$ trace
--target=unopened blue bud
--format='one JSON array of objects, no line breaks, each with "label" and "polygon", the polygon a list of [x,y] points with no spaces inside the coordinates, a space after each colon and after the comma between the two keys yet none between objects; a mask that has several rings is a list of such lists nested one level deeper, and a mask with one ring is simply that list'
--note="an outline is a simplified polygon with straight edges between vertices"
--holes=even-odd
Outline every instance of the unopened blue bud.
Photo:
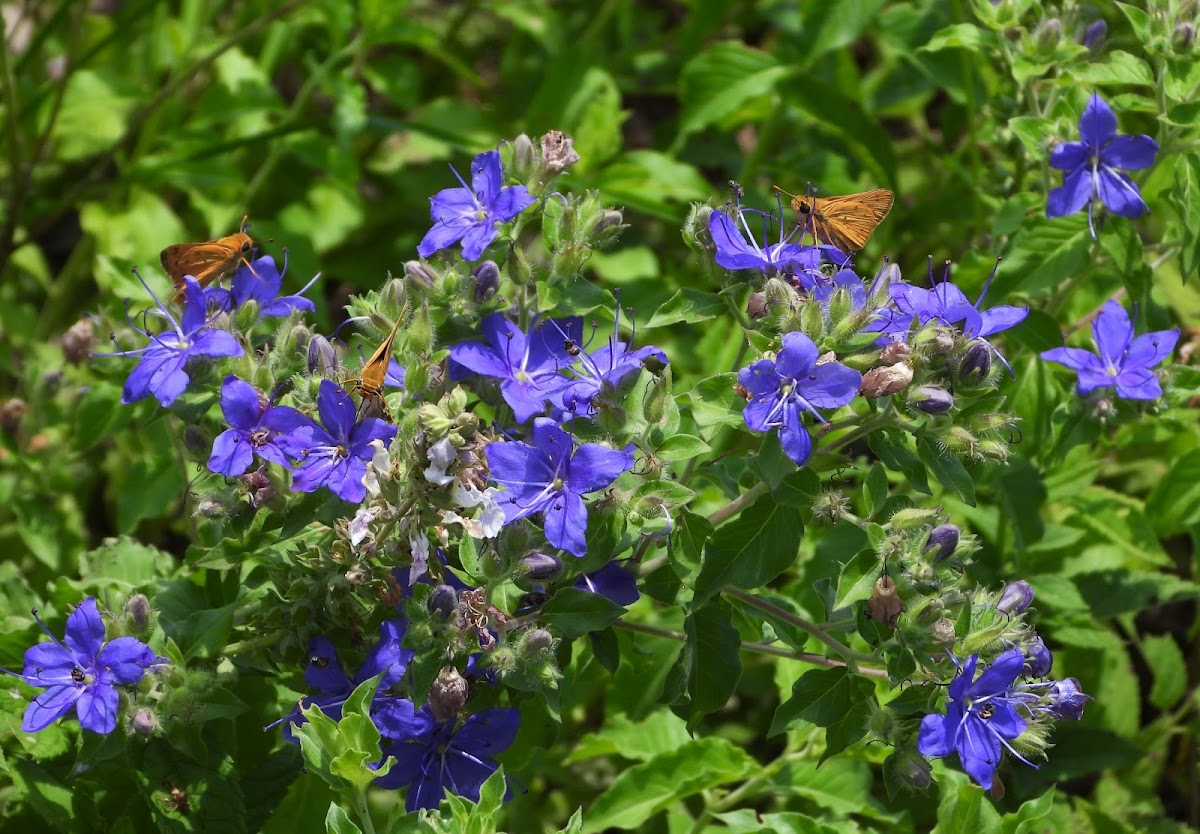
[{"label": "unopened blue bud", "polygon": [[444,619],[448,619],[457,608],[458,603],[456,591],[452,586],[443,584],[436,587],[427,601],[427,608],[431,613]]},{"label": "unopened blue bud", "polygon": [[960,538],[960,529],[954,524],[944,524],[936,527],[931,531],[923,548],[924,553],[937,550],[932,560],[936,563],[942,561],[952,555],[958,546]]},{"label": "unopened blue bud", "polygon": [[977,340],[972,342],[963,355],[958,368],[958,375],[961,380],[970,383],[978,383],[987,377],[991,370],[992,360],[992,349],[987,343],[981,340]]},{"label": "unopened blue bud", "polygon": [[498,266],[493,260],[485,260],[472,272],[471,276],[474,283],[474,296],[476,301],[483,301],[493,296],[499,287],[500,274]]},{"label": "unopened blue bud", "polygon": [[1089,49],[1094,49],[1101,43],[1105,36],[1107,31],[1107,25],[1105,19],[1100,19],[1093,22],[1086,27],[1082,36],[1081,41],[1082,45]]},{"label": "unopened blue bud", "polygon": [[534,551],[528,554],[520,560],[519,567],[527,578],[536,581],[550,581],[559,577],[563,570],[563,561],[554,555]]},{"label": "unopened blue bud", "polygon": [[1071,677],[1056,683],[1050,693],[1051,702],[1049,708],[1051,713],[1061,719],[1081,720],[1087,702],[1093,700],[1092,696],[1083,693],[1076,678]]},{"label": "unopened blue bud", "polygon": [[1040,637],[1035,636],[1024,648],[1025,660],[1024,671],[1026,675],[1037,678],[1043,678],[1050,674],[1053,664],[1053,655]]},{"label": "unopened blue bud", "polygon": [[929,415],[941,415],[946,413],[953,407],[954,397],[947,390],[933,386],[921,386],[911,393],[910,402],[915,408]]},{"label": "unopened blue bud", "polygon": [[337,356],[331,343],[323,336],[315,333],[309,340],[307,355],[307,366],[310,374],[317,374],[323,376],[327,376],[333,373],[337,367]]},{"label": "unopened blue bud", "polygon": [[996,610],[1010,614],[1021,614],[1029,607],[1034,597],[1034,592],[1029,583],[1023,580],[1019,580],[1008,585],[1002,593],[996,605]]}]

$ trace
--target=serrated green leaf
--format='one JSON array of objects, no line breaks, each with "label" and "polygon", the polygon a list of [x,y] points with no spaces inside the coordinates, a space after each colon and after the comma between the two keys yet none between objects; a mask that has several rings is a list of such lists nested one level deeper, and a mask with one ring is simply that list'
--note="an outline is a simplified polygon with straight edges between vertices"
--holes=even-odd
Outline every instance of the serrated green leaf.
[{"label": "serrated green leaf", "polygon": [[740,41],[724,41],[698,54],[684,65],[679,78],[680,92],[679,96],[683,109],[679,119],[679,136],[681,137],[722,121],[730,116],[749,100],[769,94],[779,82],[791,72],[790,68],[779,66],[772,54],[754,49]]},{"label": "serrated green leaf", "polygon": [[362,829],[354,822],[343,808],[335,801],[330,804],[325,817],[325,825],[327,834],[362,834]]},{"label": "serrated green leaf", "polygon": [[650,329],[681,323],[697,323],[717,317],[727,312],[728,307],[721,295],[689,288],[682,288],[658,308],[643,328]]},{"label": "serrated green leaf", "polygon": [[803,524],[798,511],[779,505],[771,495],[763,495],[732,521],[717,529],[705,544],[703,562],[695,587],[694,605],[699,605],[716,595],[726,584],[745,589],[756,588],[770,581],[794,562],[803,536]]},{"label": "serrated green leaf", "polygon": [[686,434],[675,434],[668,437],[659,448],[655,450],[655,456],[664,461],[685,461],[698,457],[711,451],[711,447],[701,438]]},{"label": "serrated green leaf", "polygon": [[541,610],[541,621],[555,633],[567,639],[573,639],[593,631],[605,629],[621,617],[625,609],[599,594],[574,588],[560,588]]}]

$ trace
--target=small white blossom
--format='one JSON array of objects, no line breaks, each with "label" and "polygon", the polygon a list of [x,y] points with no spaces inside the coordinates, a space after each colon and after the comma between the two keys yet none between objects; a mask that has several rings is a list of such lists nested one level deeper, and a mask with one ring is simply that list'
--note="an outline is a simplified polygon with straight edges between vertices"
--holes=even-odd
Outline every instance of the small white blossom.
[{"label": "small white blossom", "polygon": [[412,564],[410,568],[409,583],[411,585],[427,572],[428,559],[430,550],[428,539],[423,530],[410,534],[409,540],[412,557]]},{"label": "small white blossom", "polygon": [[380,513],[380,507],[359,507],[355,516],[348,526],[348,534],[351,547],[357,551],[362,543],[369,537],[373,543],[374,538],[369,526],[377,519]]},{"label": "small white blossom", "polygon": [[444,486],[455,480],[454,476],[447,473],[449,466],[456,460],[457,454],[449,439],[443,438],[432,445],[428,450],[428,457],[431,465],[424,470],[424,476],[426,480],[438,486]]},{"label": "small white blossom", "polygon": [[376,497],[380,494],[379,476],[389,476],[391,472],[391,465],[390,456],[382,441],[378,439],[371,441],[370,445],[374,447],[375,451],[363,477],[363,484],[369,496]]}]

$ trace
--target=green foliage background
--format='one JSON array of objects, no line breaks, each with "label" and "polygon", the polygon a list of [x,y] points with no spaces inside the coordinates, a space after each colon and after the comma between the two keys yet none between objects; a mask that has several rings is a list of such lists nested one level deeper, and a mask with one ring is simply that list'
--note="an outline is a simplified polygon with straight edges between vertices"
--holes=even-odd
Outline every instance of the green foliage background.
[{"label": "green foliage background", "polygon": [[[807,666],[747,657],[736,697],[693,737],[656,699],[679,645],[619,635],[627,659],[615,675],[576,664],[562,732],[519,741],[525,789],[497,818],[511,832],[553,830],[583,805],[583,830],[768,831],[719,788],[753,779],[776,832],[880,830],[1009,831],[1177,831],[1199,821],[1194,685],[1200,676],[1194,579],[1200,519],[1200,437],[1190,400],[1200,392],[1196,366],[1182,368],[1167,396],[1168,413],[1099,424],[1076,414],[1071,380],[1035,357],[1116,292],[1138,304],[1141,330],[1197,326],[1200,214],[1199,60],[1178,32],[1193,4],[932,0],[601,2],[156,2],[30,3],[3,51],[0,154],[0,391],[28,404],[22,418],[5,421],[0,456],[0,664],[13,669],[38,633],[25,612],[36,606],[64,611],[103,576],[115,609],[124,602],[113,588],[158,588],[157,605],[189,614],[190,656],[216,662],[237,620],[238,577],[209,571],[177,580],[195,522],[185,509],[191,452],[153,404],[119,405],[127,361],[64,362],[58,336],[83,314],[122,315],[122,298],[143,296],[129,269],[138,264],[157,290],[165,289],[156,254],[165,244],[229,234],[246,214],[269,251],[289,250],[288,288],[322,272],[314,294],[325,331],[343,319],[346,298],[400,272],[429,224],[428,198],[476,153],[523,132],[566,131],[582,156],[565,185],[599,191],[631,224],[616,250],[593,255],[586,272],[646,318],[680,288],[717,289],[712,269],[687,250],[678,232],[692,201],[723,203],[729,179],[743,183],[750,203],[768,206],[773,183],[796,192],[812,181],[827,195],[888,186],[898,202],[857,262],[869,274],[886,254],[911,278],[933,261],[954,260],[956,280],[970,293],[1004,255],[992,303],[1030,302],[1035,310],[1007,341],[1017,378],[1004,390],[1024,423],[1009,466],[974,470],[973,494],[934,489],[944,509],[982,542],[973,572],[984,583],[1026,577],[1037,589],[1038,630],[1055,651],[1058,674],[1077,676],[1095,699],[1083,724],[1059,727],[1050,760],[1038,770],[1010,768],[1009,798],[994,804],[957,774],[939,767],[940,794],[890,799],[874,790],[884,751],[861,744],[816,768],[825,732],[806,721],[785,760],[783,736],[768,737],[775,708]],[[260,730],[291,689],[243,674],[231,702],[196,707],[235,719],[192,740],[206,754],[203,774],[180,773],[181,763],[144,762],[145,772],[205,782],[211,791],[205,819],[164,816],[162,776],[111,786],[59,766],[72,743],[62,727],[23,737],[17,700],[0,704],[0,801],[19,811],[0,830],[19,831],[41,818],[62,831],[90,831],[124,804],[147,808],[159,830],[316,831],[330,800],[315,780],[292,783],[299,755]],[[1093,244],[1083,215],[1047,221],[1044,194],[1060,180],[1046,165],[1051,147],[1076,135],[1076,120],[1093,88],[1113,105],[1124,133],[1149,133],[1163,146],[1159,163],[1138,180],[1155,214],[1132,222],[1110,218]],[[682,387],[730,367],[738,349],[726,322],[655,329]],[[811,553],[819,573],[860,548],[856,529],[834,528]],[[1109,29],[1101,47],[1079,45],[1085,25],[1102,17]],[[101,742],[79,760],[100,765],[107,751]],[[791,590],[813,598],[811,574]]]}]

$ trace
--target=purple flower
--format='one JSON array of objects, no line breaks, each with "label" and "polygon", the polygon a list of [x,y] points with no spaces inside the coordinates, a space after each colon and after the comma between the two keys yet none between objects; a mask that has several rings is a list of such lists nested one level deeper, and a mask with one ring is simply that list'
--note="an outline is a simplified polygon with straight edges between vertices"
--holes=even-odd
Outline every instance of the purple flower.
[{"label": "purple flower", "polygon": [[299,448],[296,456],[299,461],[294,469],[292,489],[298,492],[311,492],[324,485],[342,499],[355,503],[361,502],[366,494],[363,478],[375,450],[370,444],[377,439],[389,446],[396,434],[396,427],[377,417],[367,417],[356,423],[356,409],[349,394],[330,380],[321,380],[318,396],[318,408],[324,428],[310,420],[292,432],[287,442],[290,448]]},{"label": "purple flower", "polygon": [[637,601],[640,596],[634,575],[624,567],[614,561],[591,573],[580,576],[574,585],[577,589],[591,591],[605,597],[615,604],[627,607]]},{"label": "purple flower", "polygon": [[385,375],[384,383],[384,387],[405,388],[407,372],[405,367],[400,365],[395,359],[390,359]]},{"label": "purple flower", "polygon": [[383,757],[392,756],[396,760],[389,772],[375,781],[381,788],[396,789],[407,786],[406,809],[410,812],[420,809],[437,809],[446,791],[477,802],[482,784],[499,767],[492,757],[508,748],[514,739],[519,725],[520,712],[510,708],[491,708],[470,716],[460,726],[455,718],[441,723],[435,721],[428,705],[416,711],[410,701],[400,701],[395,723],[401,728],[400,740],[382,747]]},{"label": "purple flower", "polygon": [[583,556],[586,552],[587,511],[582,496],[607,487],[633,465],[633,456],[630,450],[616,450],[589,443],[576,448],[573,438],[550,419],[538,418],[534,422],[530,443],[511,441],[489,443],[485,450],[492,479],[509,490],[501,499],[507,524],[538,512],[543,513],[546,539],[551,544],[576,556]]},{"label": "purple flower", "polygon": [[1013,649],[997,657],[988,669],[975,681],[975,671],[979,656],[975,653],[963,665],[960,673],[949,685],[946,714],[933,714],[923,717],[918,736],[918,751],[925,756],[946,756],[956,750],[964,769],[976,782],[986,789],[990,787],[1004,747],[1028,764],[1008,743],[1026,730],[1027,722],[1016,709],[1023,701],[1009,696],[1011,690],[1024,665],[1024,656],[1020,649]]},{"label": "purple flower", "polygon": [[221,393],[221,407],[226,420],[232,426],[215,439],[208,466],[211,471],[230,477],[241,475],[249,468],[255,455],[288,469],[292,466],[289,458],[297,457],[302,449],[293,433],[297,429],[310,424],[310,420],[295,408],[274,405],[262,398],[258,391],[249,384],[233,375],[225,378]]},{"label": "purple flower", "polygon": [[116,686],[137,684],[150,666],[168,663],[135,638],[126,636],[104,643],[105,630],[94,598],[88,596],[68,617],[63,641],[59,643],[33,611],[34,617],[52,641],[33,646],[25,652],[23,675],[0,670],[46,690],[32,700],[25,711],[21,729],[25,732],[36,732],[42,730],[74,708],[81,727],[103,735],[112,732],[116,726],[119,696]]},{"label": "purple flower", "polygon": [[315,306],[311,300],[303,297],[303,293],[319,278],[319,274],[295,295],[278,297],[287,266],[286,251],[282,273],[277,267],[274,259],[266,254],[249,264],[243,263],[233,277],[230,290],[226,290],[218,286],[212,286],[205,289],[205,298],[209,305],[228,313],[250,301],[256,302],[260,308],[260,317],[285,317],[294,312],[315,312]]},{"label": "purple flower", "polygon": [[[773,215],[751,209],[743,209],[739,204],[736,211],[737,223],[726,213],[714,208],[709,217],[709,231],[716,248],[715,260],[718,265],[730,270],[757,269],[769,276],[787,270],[796,265],[810,270],[819,267],[820,256],[816,249],[785,241],[780,226],[780,240],[773,244],[767,243],[768,221]],[[752,213],[762,215],[762,245],[758,242],[746,219],[746,215]]]},{"label": "purple flower", "polygon": [[995,606],[998,611],[1008,614],[1022,614],[1031,604],[1034,598],[1034,592],[1032,587],[1026,580],[1017,580],[1007,585],[1003,590]]},{"label": "purple flower", "polygon": [[806,463],[812,451],[812,441],[802,422],[802,414],[807,411],[825,422],[816,408],[838,408],[851,401],[858,392],[862,379],[861,374],[835,361],[817,365],[818,351],[811,339],[802,333],[792,332],[783,336],[783,346],[774,359],[762,359],[739,371],[738,381],[751,395],[743,413],[747,426],[756,431],[768,431],[778,427],[780,442],[786,454],[800,467]]},{"label": "purple flower", "polygon": [[1044,678],[1049,674],[1053,666],[1053,658],[1052,654],[1040,636],[1034,636],[1024,647],[1025,662],[1023,672],[1027,676],[1037,678]]},{"label": "purple flower", "polygon": [[647,346],[631,351],[625,342],[619,339],[620,319],[620,308],[618,304],[612,337],[603,345],[589,354],[574,342],[566,332],[562,333],[567,352],[578,354],[572,370],[576,375],[576,379],[565,386],[559,393],[557,398],[568,412],[579,413],[590,409],[594,398],[604,390],[616,390],[626,378],[640,370],[648,358],[653,358],[664,365],[669,363],[666,354],[657,347]]},{"label": "purple flower", "polygon": [[524,423],[545,411],[546,401],[555,399],[555,395],[571,381],[559,372],[573,361],[565,348],[568,341],[578,343],[582,336],[582,320],[576,317],[565,319],[544,321],[533,326],[527,335],[500,313],[493,313],[484,319],[481,326],[486,343],[472,342],[461,343],[450,348],[451,370],[457,373],[459,368],[503,380],[500,390],[505,402],[512,408],[517,422]]},{"label": "purple flower", "polygon": [[463,259],[476,262],[499,233],[496,224],[510,221],[536,201],[524,185],[504,187],[500,155],[494,150],[477,155],[472,164],[472,187],[468,188],[457,172],[452,168],[462,187],[442,190],[431,199],[431,213],[435,223],[420,243],[417,250],[420,257],[426,257],[461,240]]},{"label": "purple flower", "polygon": [[1093,700],[1092,696],[1083,693],[1076,678],[1072,677],[1054,683],[1050,689],[1049,696],[1050,702],[1047,708],[1048,712],[1059,719],[1077,720],[1082,719],[1086,703]]},{"label": "purple flower", "polygon": [[1064,171],[1063,185],[1052,190],[1048,196],[1046,213],[1049,218],[1073,214],[1088,206],[1090,227],[1092,204],[1098,199],[1112,212],[1127,217],[1137,217],[1149,210],[1138,188],[1127,175],[1121,173],[1116,169],[1135,170],[1143,169],[1152,165],[1159,146],[1147,135],[1116,135],[1117,121],[1110,107],[1095,92],[1080,118],[1079,127],[1082,142],[1065,142],[1053,150],[1050,161],[1051,167]]},{"label": "purple flower", "polygon": [[867,303],[867,290],[861,278],[851,268],[843,268],[831,277],[826,276],[818,270],[808,270],[797,273],[797,278],[803,288],[811,292],[814,297],[826,310],[836,291],[843,289],[849,293],[852,311],[862,309]]},{"label": "purple flower", "polygon": [[1086,395],[1099,388],[1115,388],[1118,397],[1133,400],[1153,400],[1163,395],[1157,376],[1150,370],[1171,355],[1180,333],[1178,329],[1147,333],[1135,338],[1129,316],[1123,307],[1110,299],[1104,305],[1092,325],[1098,356],[1080,348],[1060,347],[1041,353],[1042,359],[1063,365],[1077,372],[1079,395]]},{"label": "purple flower", "polygon": [[343,705],[358,685],[377,675],[382,675],[370,709],[371,719],[385,738],[399,738],[402,727],[395,717],[404,715],[404,708],[399,704],[403,700],[387,691],[402,679],[414,653],[411,649],[401,648],[407,625],[403,620],[389,620],[380,624],[379,639],[352,680],[344,672],[331,642],[325,637],[314,637],[308,642],[309,658],[304,679],[311,689],[320,694],[302,698],[284,720],[283,735],[288,742],[298,743],[293,730],[307,721],[300,710],[314,705],[335,722],[341,719]]},{"label": "purple flower", "polygon": [[139,361],[124,385],[122,402],[128,404],[152,395],[156,397],[163,407],[169,407],[187,388],[190,378],[185,368],[191,360],[201,357],[235,357],[243,355],[243,349],[232,333],[211,327],[207,318],[203,291],[193,277],[187,276],[185,280],[185,303],[181,319],[177,320],[150,289],[145,287],[172,328],[159,334],[133,326],[151,341],[142,348],[97,356],[139,356]]}]

